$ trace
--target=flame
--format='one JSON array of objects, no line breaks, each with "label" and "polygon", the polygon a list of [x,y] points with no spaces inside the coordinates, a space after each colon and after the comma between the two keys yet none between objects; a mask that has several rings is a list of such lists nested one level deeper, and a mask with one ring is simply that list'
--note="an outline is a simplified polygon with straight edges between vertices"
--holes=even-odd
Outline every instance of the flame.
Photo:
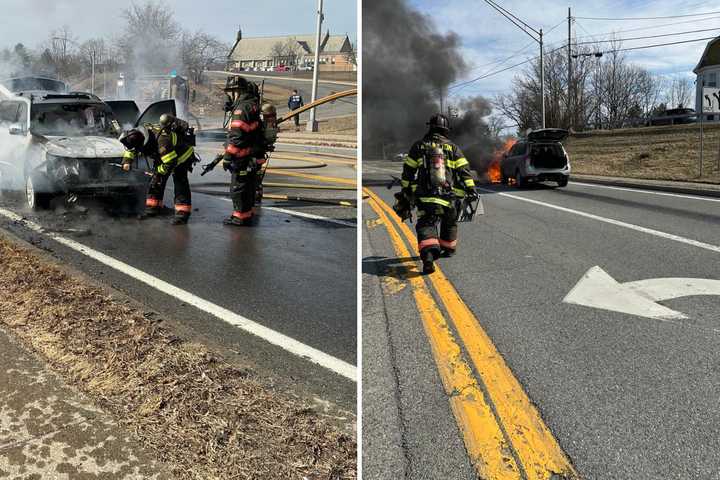
[{"label": "flame", "polygon": [[501,183],[502,176],[501,173],[500,163],[504,154],[510,151],[510,150],[517,141],[514,139],[507,139],[502,147],[495,151],[493,157],[487,170],[487,176],[489,181],[494,184]]}]

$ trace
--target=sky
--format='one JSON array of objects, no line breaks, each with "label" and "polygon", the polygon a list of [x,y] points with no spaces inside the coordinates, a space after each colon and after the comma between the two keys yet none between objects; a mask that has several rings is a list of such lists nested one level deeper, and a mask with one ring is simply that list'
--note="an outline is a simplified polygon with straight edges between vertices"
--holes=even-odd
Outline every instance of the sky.
[{"label": "sky", "polygon": [[[176,19],[184,29],[206,31],[215,35],[221,40],[228,43],[234,42],[238,26],[242,26],[244,36],[263,36],[313,33],[316,28],[317,0],[271,0],[250,2],[246,0],[166,0],[166,4],[176,11]],[[131,0],[0,0],[0,16],[3,20],[0,32],[0,48],[11,47],[20,42],[31,48],[35,48],[47,38],[53,29],[67,25],[80,42],[97,36],[105,38],[120,33],[122,26],[121,12],[131,4]],[[324,0],[325,19],[323,30],[330,29],[331,34],[348,34],[353,42],[357,40],[357,5],[355,0]]]},{"label": "sky", "polygon": [[[544,28],[546,50],[567,44],[567,25],[568,7],[572,7],[572,16],[577,17],[571,29],[580,41],[609,39],[609,32],[617,32],[616,37],[629,38],[705,29],[715,30],[668,37],[624,41],[623,48],[715,36],[720,35],[720,4],[716,2],[654,0],[600,0],[576,2],[565,0],[497,0],[500,5],[536,29]],[[539,45],[482,0],[409,0],[417,9],[433,17],[440,31],[454,30],[461,38],[463,53],[472,69],[465,78],[470,79],[507,67],[539,54]],[[686,76],[694,80],[692,70],[699,60],[707,41],[627,52],[628,60],[655,73],[669,76]],[[479,81],[464,89],[461,94],[492,96],[507,92],[512,78],[524,68],[519,67]],[[683,15],[716,11],[713,15],[679,18],[621,21],[583,19],[578,17],[655,17]],[[505,63],[501,62],[526,47],[524,51]],[[644,29],[630,32],[617,31],[640,28]]]}]

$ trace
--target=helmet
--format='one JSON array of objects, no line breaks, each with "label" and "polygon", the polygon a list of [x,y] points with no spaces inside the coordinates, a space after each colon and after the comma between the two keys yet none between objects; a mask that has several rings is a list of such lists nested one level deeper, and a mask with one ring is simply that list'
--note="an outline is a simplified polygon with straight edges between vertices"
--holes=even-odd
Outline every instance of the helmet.
[{"label": "helmet", "polygon": [[127,131],[124,131],[119,138],[119,141],[129,150],[140,150],[149,142],[149,134],[146,128],[141,126]]},{"label": "helmet", "polygon": [[450,124],[448,119],[445,115],[439,114],[434,114],[426,124],[432,129],[447,132],[450,130]]},{"label": "helmet", "polygon": [[249,82],[243,77],[234,75],[228,77],[226,81],[226,86],[224,87],[224,91],[235,91],[244,92],[249,90]]},{"label": "helmet", "polygon": [[162,114],[159,119],[159,124],[163,130],[168,128],[175,122],[176,118],[171,114]]}]

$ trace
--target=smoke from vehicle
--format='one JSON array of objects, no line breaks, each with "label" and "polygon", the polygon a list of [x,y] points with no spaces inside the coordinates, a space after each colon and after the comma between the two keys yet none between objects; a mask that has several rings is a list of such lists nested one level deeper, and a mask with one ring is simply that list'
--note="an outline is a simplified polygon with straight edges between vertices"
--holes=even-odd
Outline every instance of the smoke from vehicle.
[{"label": "smoke from vehicle", "polygon": [[[389,158],[394,154],[408,150],[413,141],[417,140],[426,129],[425,124],[431,115],[440,111],[440,96],[447,98],[448,87],[460,78],[468,67],[461,53],[459,36],[452,32],[445,34],[438,32],[431,17],[412,9],[406,0],[366,0],[363,5],[363,144],[365,158]],[[459,118],[451,119],[451,138],[463,147],[472,162],[471,154],[478,156],[486,150],[491,152],[495,143],[483,119],[491,110],[489,102],[482,97],[462,101],[458,106]]]}]

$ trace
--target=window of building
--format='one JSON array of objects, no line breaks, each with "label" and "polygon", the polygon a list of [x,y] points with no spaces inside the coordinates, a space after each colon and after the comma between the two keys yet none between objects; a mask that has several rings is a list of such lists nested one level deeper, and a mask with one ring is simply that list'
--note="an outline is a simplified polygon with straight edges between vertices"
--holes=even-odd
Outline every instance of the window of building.
[{"label": "window of building", "polygon": [[712,87],[717,87],[717,73],[713,72],[714,73],[709,73],[708,77],[708,81],[707,86]]}]

